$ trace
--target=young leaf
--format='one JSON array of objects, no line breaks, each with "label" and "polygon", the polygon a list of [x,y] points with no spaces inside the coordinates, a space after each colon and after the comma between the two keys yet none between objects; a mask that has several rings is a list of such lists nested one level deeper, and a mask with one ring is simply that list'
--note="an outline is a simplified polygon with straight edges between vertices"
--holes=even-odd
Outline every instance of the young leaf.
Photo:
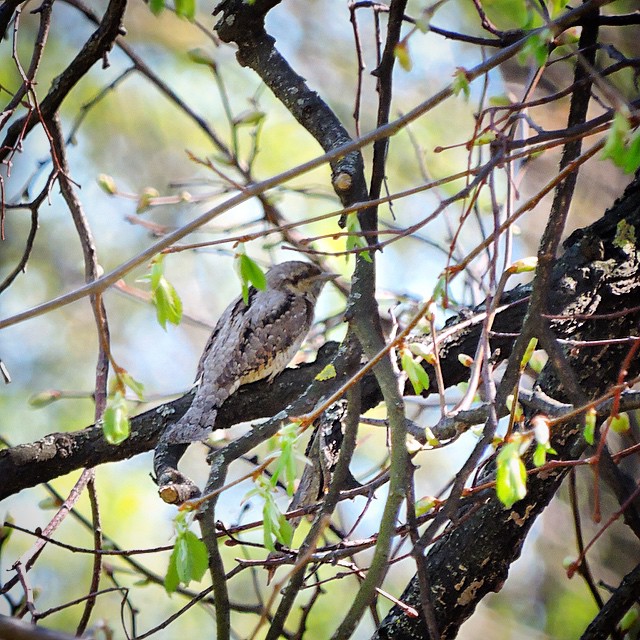
[{"label": "young leaf", "polygon": [[425,389],[429,389],[429,378],[425,371],[413,358],[408,350],[404,350],[401,356],[401,366],[407,375],[417,396]]},{"label": "young leaf", "polygon": [[121,371],[120,374],[123,383],[136,394],[141,401],[143,400],[144,390],[144,385],[140,382],[134,379],[129,373],[125,371]]},{"label": "young leaf", "polygon": [[189,529],[189,524],[192,519],[186,511],[180,511],[173,522],[176,530],[176,538],[169,561],[167,572],[164,583],[165,589],[168,593],[175,591],[180,583],[187,585],[193,580],[200,581],[208,568],[208,557],[205,544]]},{"label": "young leaf", "polygon": [[181,300],[174,287],[162,276],[157,287],[152,294],[152,301],[156,308],[156,313],[159,324],[166,330],[166,322],[176,325],[180,323],[183,309]]},{"label": "young leaf", "polygon": [[177,561],[176,559],[177,553],[175,545],[170,556],[169,562],[166,575],[165,574],[164,585],[165,589],[168,594],[175,592],[180,584],[177,568]]},{"label": "young leaf", "polygon": [[28,398],[28,404],[35,408],[42,408],[54,402],[59,399],[62,395],[61,391],[55,390],[47,390],[34,394]]},{"label": "young leaf", "polygon": [[151,205],[153,199],[159,197],[159,192],[155,189],[151,187],[147,187],[140,195],[136,209],[136,213],[140,214],[147,210]]},{"label": "young leaf", "polygon": [[484,145],[489,144],[495,140],[496,140],[496,136],[495,132],[491,131],[487,131],[477,136],[473,141],[473,146],[480,146]]},{"label": "young leaf", "polygon": [[429,512],[436,504],[436,498],[432,496],[425,496],[416,501],[414,508],[416,517],[419,517]]},{"label": "young leaf", "polygon": [[181,583],[188,585],[192,578],[192,569],[191,558],[185,536],[181,534],[176,540],[174,547],[176,554],[176,566],[179,579]]},{"label": "young leaf", "polygon": [[266,278],[264,273],[255,261],[251,259],[248,255],[242,253],[239,255],[240,265],[240,273],[244,282],[251,283],[257,290],[266,290]]},{"label": "young leaf", "polygon": [[117,187],[113,177],[105,174],[100,174],[97,179],[99,185],[103,191],[110,195],[113,195],[117,193]]},{"label": "young leaf", "polygon": [[183,17],[191,21],[195,20],[196,8],[196,0],[175,0],[175,6],[176,16]]},{"label": "young leaf", "polygon": [[115,445],[119,444],[128,438],[130,434],[130,425],[128,413],[128,408],[122,391],[117,391],[108,401],[102,419],[102,427],[105,438],[109,443]]},{"label": "young leaf", "polygon": [[264,273],[257,264],[248,256],[244,252],[242,248],[236,255],[236,269],[241,281],[242,297],[245,304],[248,304],[249,285],[252,284],[256,289],[263,290],[266,288],[266,278]]},{"label": "young leaf", "polygon": [[280,513],[278,519],[278,530],[276,534],[276,538],[282,545],[286,546],[290,546],[293,539],[293,527],[285,517],[284,514]]},{"label": "young leaf", "polygon": [[538,443],[534,452],[533,458],[533,462],[536,467],[540,467],[546,463],[546,458],[547,454],[556,454],[557,452],[552,448],[548,442],[546,443]]},{"label": "young leaf", "polygon": [[165,5],[164,0],[149,0],[149,7],[152,13],[157,16],[165,9]]},{"label": "young leaf", "polygon": [[465,367],[470,368],[474,365],[474,360],[471,356],[467,355],[469,354],[459,353],[457,357],[458,357],[458,361]]},{"label": "young leaf", "polygon": [[412,67],[412,62],[408,47],[406,40],[403,40],[397,44],[394,49],[394,54],[400,65],[405,71],[410,71]]},{"label": "young leaf", "polygon": [[586,412],[585,417],[585,425],[584,429],[583,436],[585,440],[588,444],[593,445],[595,440],[596,414],[595,409],[591,408]]},{"label": "young leaf", "polygon": [[266,501],[263,507],[263,544],[267,550],[273,553],[276,551],[274,541],[274,531],[272,525],[272,521],[269,514],[267,512],[268,507]]},{"label": "young leaf", "polygon": [[520,445],[516,442],[512,442],[505,445],[498,454],[496,464],[497,464],[496,479],[496,490],[498,499],[503,503],[506,508],[511,508],[515,502],[525,497],[527,492],[526,485],[526,470],[523,462],[521,458],[519,449]]},{"label": "young leaf", "polygon": [[505,404],[510,413],[513,411],[514,421],[518,422],[522,421],[524,413],[522,406],[518,401],[516,404],[515,410],[513,410],[513,403],[515,399],[514,395],[512,393],[506,397]]},{"label": "young leaf", "polygon": [[630,422],[628,414],[624,412],[615,416],[610,419],[610,427],[614,432],[619,433],[626,433],[630,428]]},{"label": "young leaf", "polygon": [[623,113],[616,111],[611,124],[603,150],[601,158],[605,159],[609,158],[620,167],[624,163],[625,157],[625,147],[626,141],[630,128],[629,122],[627,118]]},{"label": "young leaf", "polygon": [[453,74],[452,89],[453,92],[456,96],[462,93],[465,99],[468,100],[470,96],[470,89],[469,78],[467,70],[462,67],[457,67],[455,73]]},{"label": "young leaf", "polygon": [[541,67],[546,63],[549,53],[549,45],[552,35],[549,29],[543,29],[542,31],[532,34],[528,39],[518,56],[518,62],[523,65],[528,63],[529,60],[533,60],[537,67]]},{"label": "young leaf", "polygon": [[164,255],[158,254],[151,260],[151,271],[140,279],[149,282],[151,290],[151,300],[155,307],[157,319],[160,325],[166,330],[166,323],[169,322],[175,325],[180,323],[182,316],[182,303],[180,298],[172,284],[168,282],[164,275]]},{"label": "young leaf", "polygon": [[237,126],[254,126],[259,124],[263,121],[266,116],[265,112],[258,110],[253,110],[249,111],[246,111],[233,118],[233,124]]},{"label": "young leaf", "polygon": [[634,173],[640,166],[640,131],[638,131],[628,144],[624,161],[622,167],[626,173]]},{"label": "young leaf", "polygon": [[[362,249],[368,246],[363,236],[359,235],[361,230],[357,216],[358,215],[354,213],[348,215],[346,229],[349,235],[346,236],[346,250],[351,251],[354,249]],[[372,261],[369,251],[360,251],[359,253],[365,261],[371,263]]]},{"label": "young leaf", "polygon": [[186,550],[189,557],[191,575],[191,579],[197,581],[201,581],[208,568],[208,556],[205,544],[199,539],[195,533],[189,530],[185,535],[185,540]]},{"label": "young leaf", "polygon": [[518,260],[511,265],[507,270],[509,274],[517,274],[534,271],[537,267],[538,258],[534,256],[529,257]]},{"label": "young leaf", "polygon": [[196,64],[208,66],[215,72],[216,68],[216,62],[212,55],[205,49],[201,47],[195,47],[197,48],[190,49],[187,53],[188,59]]}]

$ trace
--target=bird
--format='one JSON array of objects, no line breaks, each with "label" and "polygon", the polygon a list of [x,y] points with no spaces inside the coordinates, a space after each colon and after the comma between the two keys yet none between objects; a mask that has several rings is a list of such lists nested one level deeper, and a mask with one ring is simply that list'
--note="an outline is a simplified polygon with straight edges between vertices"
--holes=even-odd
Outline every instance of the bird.
[{"label": "bird", "polygon": [[285,368],[299,349],[312,324],[316,302],[325,283],[335,278],[336,274],[324,272],[314,264],[298,261],[289,261],[272,266],[266,273],[266,286],[263,291],[250,286],[247,302],[240,296],[230,303],[219,319],[207,342],[197,368],[194,399],[189,409],[178,421],[168,426],[160,441],[169,445],[201,441],[207,438],[213,429],[219,408],[240,386],[266,378],[270,381]]}]

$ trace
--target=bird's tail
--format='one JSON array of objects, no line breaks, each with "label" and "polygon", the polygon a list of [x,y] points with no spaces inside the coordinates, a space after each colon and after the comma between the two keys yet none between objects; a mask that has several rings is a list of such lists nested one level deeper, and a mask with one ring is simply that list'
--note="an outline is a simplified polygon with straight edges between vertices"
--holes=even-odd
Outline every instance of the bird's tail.
[{"label": "bird's tail", "polygon": [[195,400],[191,406],[183,416],[179,420],[168,427],[160,438],[160,442],[168,444],[183,444],[205,440],[211,432],[217,415],[218,407],[214,406],[209,408],[196,406]]}]

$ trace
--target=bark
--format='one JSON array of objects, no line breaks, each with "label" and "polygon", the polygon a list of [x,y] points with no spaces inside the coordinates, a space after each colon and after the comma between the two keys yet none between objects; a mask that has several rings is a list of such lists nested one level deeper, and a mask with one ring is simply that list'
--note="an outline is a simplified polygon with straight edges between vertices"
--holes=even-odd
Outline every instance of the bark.
[{"label": "bark", "polygon": [[[425,559],[431,586],[431,597],[441,638],[454,638],[461,624],[473,613],[479,601],[488,593],[499,591],[506,580],[510,566],[520,555],[524,541],[534,521],[549,503],[563,480],[566,471],[560,469],[530,477],[527,496],[509,509],[505,509],[491,489],[463,505],[456,519],[461,525],[451,524],[445,534],[429,551]],[[640,224],[640,176],[636,178],[622,196],[606,214],[591,226],[573,233],[565,243],[565,253],[554,265],[550,313],[572,317],[555,321],[553,328],[556,335],[577,340],[609,340],[638,335],[640,311],[637,305],[640,282],[637,250],[634,244],[621,245],[616,239],[617,224],[623,220],[638,229]],[[584,394],[593,400],[618,381],[621,366],[631,347],[629,342],[622,344],[606,344],[595,347],[565,347],[565,354]],[[393,607],[374,635],[375,639],[409,640],[430,638],[423,618],[409,618],[399,607]],[[577,459],[586,448],[580,421],[570,421],[559,428],[551,440],[560,460]],[[540,389],[550,396],[562,400],[566,393],[549,366],[542,373],[538,382]],[[415,577],[400,598],[405,604],[421,610],[418,581]],[[637,357],[629,366],[627,378],[638,374],[639,365]],[[578,314],[610,314],[601,319],[575,318]]]}]

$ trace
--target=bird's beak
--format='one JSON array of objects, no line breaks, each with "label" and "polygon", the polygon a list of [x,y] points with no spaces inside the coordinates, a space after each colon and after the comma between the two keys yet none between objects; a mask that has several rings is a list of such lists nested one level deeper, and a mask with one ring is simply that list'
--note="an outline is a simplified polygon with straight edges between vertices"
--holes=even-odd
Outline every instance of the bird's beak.
[{"label": "bird's beak", "polygon": [[315,276],[313,276],[309,279],[315,282],[327,282],[335,279],[339,277],[339,274],[328,272],[323,272]]}]

